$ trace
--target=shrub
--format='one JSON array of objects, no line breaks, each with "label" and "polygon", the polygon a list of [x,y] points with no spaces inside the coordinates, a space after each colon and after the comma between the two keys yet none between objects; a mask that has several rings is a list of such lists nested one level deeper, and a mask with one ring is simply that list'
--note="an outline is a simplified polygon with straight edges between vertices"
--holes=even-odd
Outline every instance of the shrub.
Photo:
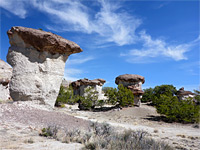
[{"label": "shrub", "polygon": [[102,106],[104,105],[104,101],[103,100],[99,100],[98,97],[98,93],[94,88],[90,87],[89,87],[87,88],[86,88],[84,92],[85,92],[84,96],[78,96],[79,101],[78,99],[79,106],[78,106],[80,110],[91,110],[95,108],[97,106],[103,107]]},{"label": "shrub", "polygon": [[70,142],[75,142],[84,144],[84,146],[81,150],[93,150],[97,149],[114,150],[131,150],[135,149],[137,150],[141,149],[150,150],[161,150],[159,149],[166,150],[172,150],[173,148],[169,146],[169,145],[162,142],[155,141],[155,140],[151,138],[147,132],[140,130],[136,131],[130,130],[126,130],[122,132],[116,132],[116,129],[110,126],[109,124],[105,123],[92,123],[91,126],[90,130],[86,131],[80,130],[65,130],[65,134],[64,137],[60,138],[54,137],[57,139],[64,140],[63,142],[69,143]]},{"label": "shrub", "polygon": [[118,90],[115,88],[111,88],[107,90],[105,94],[106,94],[107,97],[108,95],[108,103],[115,105],[118,105],[123,107],[132,106],[134,105],[134,96],[131,90],[129,89],[128,89],[121,84],[119,85],[118,86]]},{"label": "shrub", "polygon": [[144,89],[144,93],[142,97],[141,102],[148,102],[152,101],[153,95],[153,88],[146,88],[148,89]]},{"label": "shrub", "polygon": [[194,90],[195,96],[194,98],[197,105],[200,105],[200,91],[198,90]]},{"label": "shrub", "polygon": [[116,105],[118,101],[117,96],[118,92],[116,88],[111,87],[107,87],[105,91],[104,89],[105,94],[108,98],[107,102],[105,103],[109,104]]},{"label": "shrub", "polygon": [[149,102],[151,101],[153,105],[158,105],[162,102],[159,101],[161,100],[160,97],[161,95],[165,95],[170,97],[175,95],[177,92],[176,87],[175,87],[172,85],[159,85],[161,86],[157,86],[153,88],[148,88],[144,90],[144,94],[141,100],[143,102]]},{"label": "shrub", "polygon": [[58,97],[57,98],[55,106],[61,105],[60,106],[63,104],[68,104],[73,105],[73,104],[77,103],[77,97],[74,95],[72,86],[68,86],[70,87],[66,89],[61,85]]},{"label": "shrub", "polygon": [[159,100],[161,100],[165,100],[161,98],[161,99],[160,98],[161,95],[165,95],[169,97],[170,97],[174,96],[177,92],[176,87],[175,87],[172,85],[159,85],[161,86],[156,86],[153,90],[153,95],[151,96],[152,100],[152,104],[154,105],[158,105],[163,102]]},{"label": "shrub", "polygon": [[39,133],[40,136],[51,137],[56,138],[57,137],[58,127],[54,126],[50,126],[46,128],[44,128],[42,129],[40,135]]},{"label": "shrub", "polygon": [[164,114],[168,120],[168,121],[172,122],[176,121],[174,122],[190,123],[199,122],[200,112],[200,106],[195,104],[192,99],[189,98],[186,100],[179,101],[177,97],[175,96],[167,96],[163,94],[164,95],[160,95],[160,98],[157,98],[160,100],[156,100],[160,103],[157,103],[156,108],[158,113]]},{"label": "shrub", "polygon": [[119,85],[118,86],[118,92],[117,97],[119,105],[123,107],[128,106],[133,106],[134,104],[134,96],[131,90],[129,89],[128,89],[121,84]]}]

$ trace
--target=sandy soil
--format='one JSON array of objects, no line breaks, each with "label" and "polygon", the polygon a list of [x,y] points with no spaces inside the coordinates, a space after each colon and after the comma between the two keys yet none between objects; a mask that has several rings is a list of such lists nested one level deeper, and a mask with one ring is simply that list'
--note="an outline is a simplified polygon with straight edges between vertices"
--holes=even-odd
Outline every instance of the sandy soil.
[{"label": "sandy soil", "polygon": [[200,129],[198,128],[194,128],[192,124],[169,123],[159,120],[160,116],[161,115],[157,114],[157,113],[155,108],[146,104],[142,104],[141,107],[134,107],[124,108],[121,110],[116,110],[118,109],[101,112],[78,111],[77,105],[71,106],[66,104],[66,108],[61,109],[57,109],[57,111],[61,111],[83,119],[94,121],[102,122],[106,122],[114,126],[121,127],[127,129],[140,130],[144,130],[150,133],[153,138],[157,140],[162,140],[169,143],[169,144],[177,149],[184,149],[199,150],[200,148]]},{"label": "sandy soil", "polygon": [[124,108],[121,110],[115,109],[107,111],[94,112],[84,111],[79,111],[77,105],[72,106],[68,105],[64,108],[59,108],[51,109],[44,107],[40,105],[29,102],[16,102],[14,103],[10,103],[0,104],[0,150],[59,150],[69,149],[70,150],[76,150],[80,149],[83,145],[76,143],[67,144],[51,139],[39,136],[39,133],[42,127],[46,127],[50,125],[55,125],[61,127],[70,129],[77,128],[87,129],[89,125],[90,121],[105,122],[122,129],[144,130],[150,133],[151,137],[157,140],[161,140],[167,142],[171,145],[176,149],[195,150],[200,150],[200,128],[194,128],[192,124],[185,125],[177,123],[166,123],[162,121],[157,119],[160,116],[156,112],[155,108],[142,103],[141,107]]},{"label": "sandy soil", "polygon": [[[10,103],[0,104],[0,150],[58,150],[65,150],[67,149],[72,150],[76,150],[80,149],[83,145],[77,143],[65,144],[67,143],[62,143],[53,139],[49,139],[44,137],[38,136],[42,128],[50,126],[56,126],[67,129],[88,129],[89,124],[90,122],[85,120],[74,117],[65,113],[57,112],[53,110],[49,110],[49,109],[40,105],[35,104],[27,102],[16,102],[12,104]],[[39,107],[41,109],[35,109]]]}]

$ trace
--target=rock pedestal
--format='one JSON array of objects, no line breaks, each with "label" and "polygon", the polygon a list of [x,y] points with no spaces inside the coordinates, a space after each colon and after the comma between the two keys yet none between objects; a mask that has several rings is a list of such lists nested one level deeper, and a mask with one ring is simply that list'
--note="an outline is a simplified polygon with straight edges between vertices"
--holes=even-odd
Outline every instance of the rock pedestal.
[{"label": "rock pedestal", "polygon": [[139,75],[129,74],[126,74],[118,76],[115,80],[115,82],[117,85],[121,84],[125,87],[129,89],[133,92],[134,98],[134,105],[139,106],[140,106],[142,96],[144,93],[142,89],[142,85],[145,81],[144,77]]},{"label": "rock pedestal", "polygon": [[93,91],[94,90],[98,92],[98,99],[100,100],[104,100],[105,98],[104,93],[102,91],[102,87],[103,85],[106,81],[103,79],[96,79],[92,80],[86,79],[82,79],[75,81],[71,83],[72,86],[74,91],[74,95],[86,96],[88,94],[84,91],[88,88],[91,87]]},{"label": "rock pedestal", "polygon": [[195,95],[195,94],[190,91],[186,91],[185,92],[184,87],[180,88],[177,92],[177,96],[179,100],[187,100],[187,98],[191,98],[194,99]]},{"label": "rock pedestal", "polygon": [[64,73],[65,63],[69,55],[74,53],[78,53],[82,51],[82,50],[76,43],[72,42],[52,33],[34,29],[22,27],[12,27],[7,33],[9,38],[10,46],[7,56],[7,61],[13,68],[13,73],[12,78],[10,84],[10,95],[14,101],[28,101],[39,100],[41,103],[51,105],[53,108],[58,94]]},{"label": "rock pedestal", "polygon": [[12,70],[11,66],[7,64],[7,63],[0,59],[0,101],[3,100],[3,101],[6,100],[10,99],[9,88],[9,84],[12,74]]}]

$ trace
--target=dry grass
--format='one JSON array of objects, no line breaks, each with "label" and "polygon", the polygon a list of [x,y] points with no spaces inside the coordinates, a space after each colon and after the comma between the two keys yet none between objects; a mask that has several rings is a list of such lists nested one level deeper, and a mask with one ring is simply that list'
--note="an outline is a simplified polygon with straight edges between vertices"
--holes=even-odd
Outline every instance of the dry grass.
[{"label": "dry grass", "polygon": [[84,146],[83,150],[99,150],[103,149],[108,150],[120,150],[124,149],[129,150],[135,149],[136,150],[170,150],[174,149],[167,144],[163,142],[159,142],[154,140],[155,139],[150,138],[148,133],[144,131],[140,130],[136,131],[131,130],[127,130],[122,133],[123,132],[116,132],[114,128],[109,125],[105,123],[91,123],[91,125],[88,131],[78,130],[69,130],[65,129],[65,133],[64,137],[56,137],[58,130],[55,130],[55,127],[48,127],[47,129],[43,129],[41,134],[40,135],[48,137],[52,137],[56,139],[62,139],[62,142],[68,143],[72,142],[84,144]]}]

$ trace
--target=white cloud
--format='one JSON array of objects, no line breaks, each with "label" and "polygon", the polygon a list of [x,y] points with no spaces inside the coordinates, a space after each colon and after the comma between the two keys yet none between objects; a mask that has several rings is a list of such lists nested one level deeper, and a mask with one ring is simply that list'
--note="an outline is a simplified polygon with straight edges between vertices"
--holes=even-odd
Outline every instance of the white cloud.
[{"label": "white cloud", "polygon": [[64,73],[64,77],[66,80],[75,81],[79,79],[80,79],[80,75],[84,72],[82,70],[78,69],[70,68],[66,68]]},{"label": "white cloud", "polygon": [[170,58],[176,61],[182,60],[186,60],[188,59],[185,54],[185,53],[189,51],[191,47],[197,44],[199,40],[199,38],[198,38],[193,41],[189,43],[185,44],[172,45],[165,42],[164,40],[160,39],[154,39],[144,31],[143,31],[141,32],[140,33],[140,38],[139,36],[140,41],[142,44],[142,48],[140,49],[132,49],[125,53],[121,53],[120,56],[125,56],[127,57],[127,61],[133,63],[146,63],[155,62],[155,58],[165,57],[166,58]]},{"label": "white cloud", "polygon": [[67,60],[65,68],[64,77],[67,80],[75,81],[83,77],[81,76],[88,71],[83,71],[83,69],[80,69],[74,68],[74,65],[86,63],[87,62],[94,59],[94,57],[90,56],[85,57],[81,55],[77,55],[75,54],[71,56],[69,56],[71,57]]},{"label": "white cloud", "polygon": [[5,0],[0,0],[3,2],[0,6],[15,14],[22,18],[25,18],[27,11],[24,6],[28,5],[48,15],[52,20],[54,24],[52,25],[47,25],[47,29],[60,30],[61,32],[66,31],[76,31],[89,34],[96,33],[94,34],[100,38],[99,42],[113,42],[120,46],[122,45],[134,43],[135,39],[135,32],[136,28],[140,25],[142,21],[134,16],[131,16],[123,11],[120,10],[120,4],[112,1],[103,0],[95,1],[90,3],[96,3],[101,7],[98,11],[91,8],[85,5],[81,1],[57,0],[32,0],[28,1],[22,0],[11,1]]},{"label": "white cloud", "polygon": [[25,0],[0,0],[0,7],[1,7],[7,10],[8,11],[9,11],[15,15],[19,16],[21,18],[25,18],[27,13],[27,11],[25,7]]},{"label": "white cloud", "polygon": [[81,64],[85,63],[86,62],[94,59],[94,57],[90,56],[86,57],[82,57],[81,55],[81,57],[76,55],[73,55],[73,58],[69,58],[66,63],[68,65]]}]

